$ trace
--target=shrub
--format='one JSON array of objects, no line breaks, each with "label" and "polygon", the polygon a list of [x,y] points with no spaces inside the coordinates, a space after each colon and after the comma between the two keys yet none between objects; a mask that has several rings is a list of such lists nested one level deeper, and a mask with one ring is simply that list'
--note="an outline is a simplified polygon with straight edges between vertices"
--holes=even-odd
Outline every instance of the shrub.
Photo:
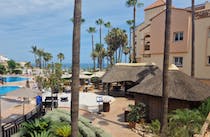
[{"label": "shrub", "polygon": [[129,105],[130,111],[128,114],[128,121],[131,122],[139,122],[140,120],[141,119],[145,117],[146,115],[146,108],[145,104],[141,103],[139,103],[135,105]]},{"label": "shrub", "polygon": [[90,130],[92,129],[82,123],[80,120],[78,124],[79,126],[79,131],[83,137],[96,137],[95,134],[96,133],[92,130]]},{"label": "shrub", "polygon": [[49,112],[42,118],[47,119],[48,119],[54,122],[65,122],[70,123],[70,113],[64,110],[56,109],[52,110],[54,111]]},{"label": "shrub", "polygon": [[53,132],[56,133],[54,134],[60,137],[70,137],[71,133],[71,129],[70,125],[66,123],[67,124],[55,124],[57,125],[53,128]]},{"label": "shrub", "polygon": [[11,71],[13,72],[12,73],[18,74],[22,74],[23,73],[22,70],[15,69]]},{"label": "shrub", "polygon": [[4,65],[0,64],[0,74],[5,74],[6,73],[6,69]]},{"label": "shrub", "polygon": [[44,131],[40,133],[38,133],[35,131],[32,133],[30,133],[30,137],[52,137],[52,134],[48,131]]},{"label": "shrub", "polygon": [[[69,137],[71,133],[71,127],[69,126],[70,120],[70,113],[64,110],[54,109],[53,111],[49,112],[41,119],[36,119],[35,121],[29,122],[22,124],[23,127],[21,129],[21,134],[17,134],[21,136],[28,136],[35,135],[33,136],[43,137],[41,136],[39,135],[47,136],[47,133],[44,132],[49,132],[50,136]],[[79,117],[79,121],[78,125],[79,127],[79,131],[78,136],[81,137],[110,137],[112,136],[108,134],[103,130],[99,128],[93,126],[90,122],[91,121],[83,117]]]},{"label": "shrub", "polygon": [[199,132],[202,125],[204,121],[204,120],[201,114],[198,110],[180,109],[178,109],[169,114],[169,130],[168,137],[190,137],[194,135],[194,134]]},{"label": "shrub", "polygon": [[207,99],[200,105],[198,109],[203,116],[204,117],[206,118],[207,117],[209,112],[210,112],[210,98]]},{"label": "shrub", "polygon": [[149,127],[152,132],[158,135],[160,131],[160,121],[156,119],[157,120],[152,120],[150,125],[149,123]]},{"label": "shrub", "polygon": [[36,131],[36,134],[43,133],[41,132],[48,131],[50,128],[50,121],[43,119],[35,119],[34,121],[24,122],[25,123],[21,124],[20,133],[21,136],[31,136],[29,135],[34,134],[34,131]]}]

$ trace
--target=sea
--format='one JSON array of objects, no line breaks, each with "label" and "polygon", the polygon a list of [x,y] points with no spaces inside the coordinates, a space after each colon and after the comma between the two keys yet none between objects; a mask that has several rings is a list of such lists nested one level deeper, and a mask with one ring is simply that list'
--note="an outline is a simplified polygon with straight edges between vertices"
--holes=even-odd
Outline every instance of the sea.
[{"label": "sea", "polygon": [[[80,66],[81,69],[86,69],[84,70],[89,69],[93,68],[93,64],[89,63],[81,63]],[[63,66],[62,64],[63,69],[70,69],[72,66],[72,64],[68,63],[63,63]]]},{"label": "sea", "polygon": [[[81,63],[80,65],[80,69],[87,70],[89,70],[93,68],[93,64],[91,63]],[[63,63],[62,68],[65,69],[71,69],[72,65],[73,64],[67,63]],[[103,68],[106,68],[107,66],[104,62]],[[96,66],[97,68],[97,65]]]}]

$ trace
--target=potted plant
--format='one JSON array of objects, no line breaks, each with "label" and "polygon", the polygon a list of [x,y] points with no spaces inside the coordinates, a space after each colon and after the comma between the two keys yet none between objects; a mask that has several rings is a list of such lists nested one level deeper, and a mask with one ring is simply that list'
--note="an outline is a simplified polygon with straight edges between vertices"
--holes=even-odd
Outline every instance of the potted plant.
[{"label": "potted plant", "polygon": [[135,105],[129,105],[130,112],[128,114],[127,118],[129,123],[129,127],[131,128],[135,128],[137,122],[138,122],[143,118],[146,116],[146,108],[145,104],[141,103],[139,103]]}]

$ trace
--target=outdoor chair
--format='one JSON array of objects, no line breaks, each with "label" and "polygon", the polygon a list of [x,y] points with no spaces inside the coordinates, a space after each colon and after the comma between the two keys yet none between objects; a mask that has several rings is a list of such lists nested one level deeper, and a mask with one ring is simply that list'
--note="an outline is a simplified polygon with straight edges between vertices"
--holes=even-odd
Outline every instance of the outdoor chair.
[{"label": "outdoor chair", "polygon": [[60,100],[62,102],[68,102],[68,97],[61,97]]}]

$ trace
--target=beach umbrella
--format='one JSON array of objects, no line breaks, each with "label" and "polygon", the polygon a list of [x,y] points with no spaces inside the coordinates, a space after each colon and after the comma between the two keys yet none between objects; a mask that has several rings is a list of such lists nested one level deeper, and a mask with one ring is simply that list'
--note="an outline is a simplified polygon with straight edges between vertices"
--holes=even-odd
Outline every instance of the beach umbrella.
[{"label": "beach umbrella", "polygon": [[92,77],[87,75],[81,74],[80,74],[79,77],[81,79],[90,79]]},{"label": "beach umbrella", "polygon": [[41,92],[41,91],[29,88],[28,88],[22,87],[24,88],[20,88],[18,89],[7,93],[6,96],[15,97],[19,97],[23,98],[23,114],[24,116],[25,104],[24,102],[25,98],[33,98],[40,94]]},{"label": "beach umbrella", "polygon": [[60,77],[63,79],[70,79],[72,76],[72,74],[64,74]]},{"label": "beach umbrella", "polygon": [[106,71],[97,71],[99,72],[94,72],[92,76],[90,77],[99,77],[100,78],[104,76],[105,72]]},{"label": "beach umbrella", "polygon": [[81,73],[81,74],[88,75],[92,75],[92,73],[88,71],[84,71],[82,72]]}]

